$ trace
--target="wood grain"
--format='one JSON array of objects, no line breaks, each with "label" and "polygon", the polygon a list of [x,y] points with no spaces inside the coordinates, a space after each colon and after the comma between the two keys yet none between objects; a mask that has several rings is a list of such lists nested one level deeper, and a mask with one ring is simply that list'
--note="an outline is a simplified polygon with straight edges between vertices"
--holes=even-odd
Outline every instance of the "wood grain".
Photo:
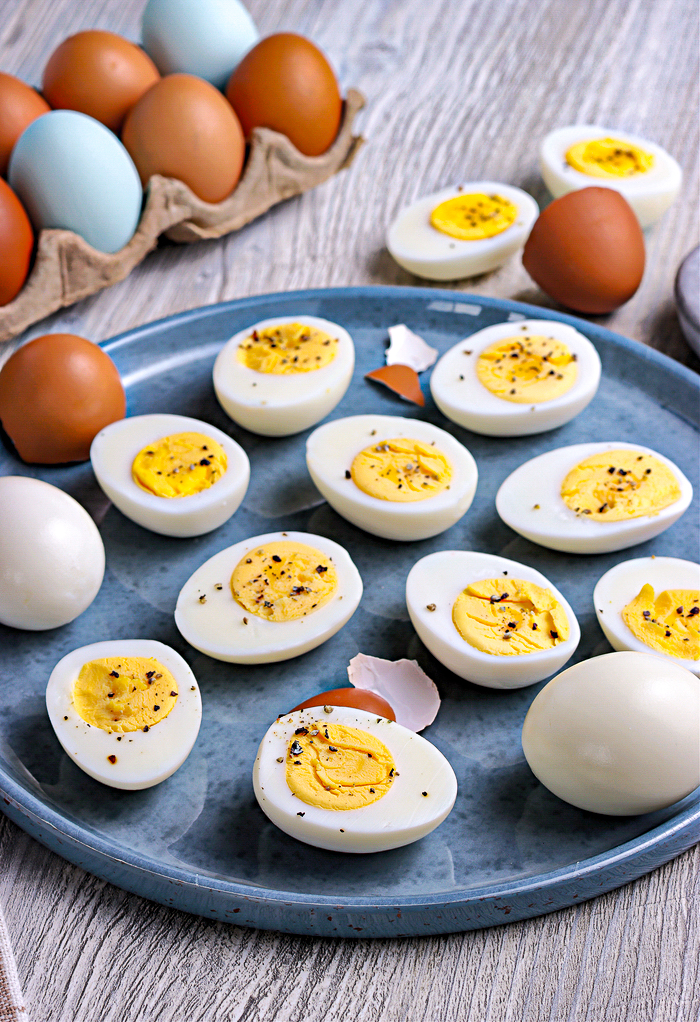
[{"label": "wood grain", "polygon": [[[384,248],[384,231],[399,207],[456,179],[487,177],[519,184],[541,201],[547,199],[537,172],[537,141],[552,127],[584,120],[641,133],[668,148],[685,168],[684,194],[647,237],[648,265],[641,288],[627,306],[600,321],[697,369],[700,365],[683,340],[673,309],[672,283],[679,260],[697,243],[698,147],[698,14],[695,0],[365,0],[250,0],[249,6],[263,34],[285,28],[312,36],[329,54],[345,87],[357,86],[369,99],[358,126],[369,140],[350,169],[311,193],[282,205],[224,240],[179,247],[165,242],[122,283],[35,326],[25,338],[51,330],[71,330],[98,340],[183,309],[262,292],[331,285],[421,283],[394,264]],[[101,882],[49,853],[0,816],[0,889],[33,1022],[288,1022],[342,1019],[353,1022],[694,1022],[700,1017],[700,848],[695,848],[650,876],[574,909],[494,929],[436,938],[344,941],[293,937],[221,925],[153,905]],[[143,0],[3,0],[0,22],[0,68],[37,84],[47,56],[61,38],[83,27],[105,27],[136,39]],[[456,285],[463,291],[549,304],[515,259],[497,272]]]}]

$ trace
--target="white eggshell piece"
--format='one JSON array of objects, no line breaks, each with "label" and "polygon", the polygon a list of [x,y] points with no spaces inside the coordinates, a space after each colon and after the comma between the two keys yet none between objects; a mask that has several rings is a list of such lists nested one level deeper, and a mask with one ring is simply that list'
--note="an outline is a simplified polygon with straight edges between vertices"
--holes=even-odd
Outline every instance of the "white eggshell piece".
[{"label": "white eggshell piece", "polygon": [[373,692],[386,700],[394,711],[398,724],[418,733],[433,722],[439,709],[441,701],[436,685],[425,673],[415,660],[403,659],[392,661],[359,653],[350,662],[348,668],[349,681],[354,687]]},{"label": "white eggshell piece", "polygon": [[425,370],[434,364],[439,353],[437,349],[431,347],[418,335],[413,332],[404,324],[399,324],[388,328],[390,343],[385,355],[386,365],[400,364],[407,365],[419,373]]}]

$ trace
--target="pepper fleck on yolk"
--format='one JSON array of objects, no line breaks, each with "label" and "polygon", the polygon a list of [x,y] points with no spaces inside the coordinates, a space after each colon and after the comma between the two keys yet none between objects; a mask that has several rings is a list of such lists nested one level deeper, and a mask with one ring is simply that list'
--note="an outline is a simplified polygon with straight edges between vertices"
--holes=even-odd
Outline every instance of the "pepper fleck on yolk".
[{"label": "pepper fleck on yolk", "polygon": [[391,787],[395,773],[395,763],[388,748],[375,735],[347,725],[318,722],[310,726],[297,729],[287,751],[285,774],[288,786],[299,799],[309,805],[332,810],[348,810],[362,808],[382,798]]},{"label": "pepper fleck on yolk", "polygon": [[496,396],[515,403],[540,403],[553,400],[567,392],[575,383],[577,375],[576,357],[565,344],[554,339],[538,335],[532,336],[513,337],[493,343],[483,351],[478,360],[476,370],[479,381]]},{"label": "pepper fleck on yolk", "polygon": [[644,516],[653,516],[679,499],[681,492],[678,482],[672,471],[656,457],[633,450],[625,449],[598,453],[584,460],[568,473],[562,483],[561,497],[570,509],[598,521],[621,521]]},{"label": "pepper fleck on yolk", "polygon": [[132,657],[108,657],[91,661],[83,665],[73,688],[73,703],[77,712],[86,723],[108,732],[130,732],[149,729],[167,717],[175,705],[178,697],[178,685],[171,672],[154,658]]},{"label": "pepper fleck on yolk", "polygon": [[654,587],[646,583],[639,593],[622,611],[623,620],[636,638],[657,652],[676,657],[694,660],[700,659],[700,592],[696,590],[665,590],[655,597]]},{"label": "pepper fleck on yolk", "polygon": [[143,448],[136,457],[132,466],[132,477],[140,488],[159,497],[174,498],[189,496],[206,490],[219,480],[227,468],[227,455],[218,442],[203,434],[194,432],[184,432],[167,436]]},{"label": "pepper fleck on yolk", "polygon": [[626,178],[646,173],[655,164],[653,155],[630,143],[611,138],[605,138],[580,142],[570,147],[566,153],[566,160],[569,165],[583,174],[600,178]]},{"label": "pepper fleck on yolk", "polygon": [[235,568],[231,578],[231,588],[234,599],[248,611],[270,621],[283,622],[305,616],[324,605],[332,598],[338,587],[337,573],[330,558],[313,547],[292,541],[274,541],[248,552]]},{"label": "pepper fleck on yolk", "polygon": [[483,652],[494,655],[518,655],[532,653],[553,648],[569,638],[569,623],[564,609],[550,591],[532,583],[517,579],[490,579],[470,584],[457,598],[453,607],[452,620],[461,637],[472,646]]},{"label": "pepper fleck on yolk", "polygon": [[351,466],[351,477],[357,487],[368,495],[384,500],[396,502],[413,502],[430,498],[449,487],[452,476],[452,469],[446,456],[433,445],[412,439],[396,438],[376,443],[357,454]]},{"label": "pepper fleck on yolk", "polygon": [[482,240],[500,234],[512,225],[518,215],[518,208],[507,199],[496,194],[475,193],[473,194],[462,194],[441,203],[431,213],[430,222],[435,228],[445,234],[461,240]]},{"label": "pepper fleck on yolk", "polygon": [[312,326],[295,322],[267,328],[261,331],[255,331],[243,341],[237,350],[237,360],[249,368],[259,372],[277,375],[303,373],[322,368],[333,360],[337,351],[338,339]]}]

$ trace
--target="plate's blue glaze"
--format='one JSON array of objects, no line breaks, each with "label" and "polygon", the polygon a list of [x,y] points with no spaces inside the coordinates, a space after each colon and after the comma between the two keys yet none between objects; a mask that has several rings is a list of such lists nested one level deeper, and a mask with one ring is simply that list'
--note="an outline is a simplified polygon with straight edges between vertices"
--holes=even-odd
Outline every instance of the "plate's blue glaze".
[{"label": "plate's blue glaze", "polygon": [[[435,662],[414,635],[402,593],[409,566],[429,551],[456,547],[495,552],[537,566],[568,597],[583,628],[577,660],[610,650],[593,614],[592,593],[595,581],[617,561],[648,553],[696,557],[698,501],[671,530],[632,551],[588,557],[561,554],[532,545],[502,524],[493,507],[497,487],[516,465],[548,449],[587,440],[636,440],[670,456],[698,488],[698,378],[669,358],[589,323],[539,308],[433,289],[376,287],[334,289],[257,297],[190,312],[127,333],[104,344],[126,380],[130,414],[170,410],[210,421],[242,443],[251,458],[252,480],[242,507],[226,525],[202,538],[176,541],[147,532],[121,516],[102,495],[88,465],[37,469],[0,452],[0,471],[40,476],[74,494],[93,514],[105,540],[108,570],[96,602],[76,622],[52,632],[30,633],[1,628],[0,782],[5,812],[31,835],[76,864],[138,894],[184,910],[253,926],[327,936],[391,936],[458,931],[528,917],[585,900],[642,875],[700,840],[700,791],[666,810],[643,817],[609,818],[580,811],[555,798],[534,779],[522,756],[519,729],[539,686],[513,691],[488,690],[460,681]],[[229,336],[260,318],[307,313],[344,324],[355,340],[358,356],[354,382],[333,417],[372,411],[425,417],[456,435],[475,455],[481,475],[473,507],[461,522],[433,540],[393,545],[362,532],[340,518],[319,498],[304,468],[304,434],[276,440],[254,436],[231,424],[215,400],[210,377],[215,354]],[[346,683],[346,663],[358,650],[389,658],[414,657],[437,682],[443,698],[441,713],[425,734],[450,759],[459,781],[455,810],[439,829],[415,845],[389,852],[354,857],[316,850],[284,836],[260,813],[252,793],[251,768],[258,742],[273,718],[310,694]],[[362,377],[381,364],[388,325],[404,322],[442,352],[468,334],[510,316],[559,319],[577,326],[598,348],[605,370],[598,395],[581,417],[553,432],[508,441],[475,436],[445,420],[431,402],[425,373],[426,409],[418,410]],[[293,661],[256,667],[223,664],[196,652],[178,636],[172,613],[178,591],[195,567],[216,551],[246,537],[284,527],[322,533],[346,545],[366,583],[362,604],[347,626],[325,645]],[[45,716],[44,689],[52,666],[69,650],[97,639],[147,635],[170,644],[187,659],[201,683],[204,721],[194,752],[178,773],[156,788],[134,793],[107,789],[83,774],[63,753]]]}]

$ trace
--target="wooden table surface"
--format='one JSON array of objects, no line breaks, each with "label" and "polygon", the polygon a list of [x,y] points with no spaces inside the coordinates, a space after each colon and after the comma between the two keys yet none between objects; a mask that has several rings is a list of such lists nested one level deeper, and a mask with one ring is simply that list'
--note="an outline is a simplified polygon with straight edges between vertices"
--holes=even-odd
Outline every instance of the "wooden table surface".
[{"label": "wooden table surface", "polygon": [[[24,338],[62,329],[100,340],[137,325],[189,308],[258,293],[337,285],[422,283],[395,265],[384,247],[385,228],[403,205],[450,182],[471,177],[511,182],[547,200],[537,169],[537,143],[550,128],[581,121],[619,127],[653,139],[675,155],[686,173],[682,196],[647,236],[648,265],[640,290],[621,310],[598,321],[698,369],[699,364],[682,337],[674,311],[671,285],[680,260],[697,242],[698,150],[698,17],[696,0],[250,0],[248,5],[263,34],[285,29],[311,36],[329,55],[344,87],[358,86],[369,100],[358,124],[367,141],[351,168],[315,191],[280,206],[234,235],[188,247],[162,246],[120,284],[38,324]],[[700,846],[633,884],[576,908],[488,930],[431,938],[370,941],[300,938],[213,923],[149,903],[102,882],[59,859],[0,816],[0,892],[33,1022],[168,1022],[298,1020],[548,1022],[688,1022],[700,1018]],[[137,39],[144,0],[1,0],[0,68],[38,85],[47,56],[63,37],[83,28],[100,26]],[[454,285],[465,291],[550,305],[515,259],[494,273]]]}]

